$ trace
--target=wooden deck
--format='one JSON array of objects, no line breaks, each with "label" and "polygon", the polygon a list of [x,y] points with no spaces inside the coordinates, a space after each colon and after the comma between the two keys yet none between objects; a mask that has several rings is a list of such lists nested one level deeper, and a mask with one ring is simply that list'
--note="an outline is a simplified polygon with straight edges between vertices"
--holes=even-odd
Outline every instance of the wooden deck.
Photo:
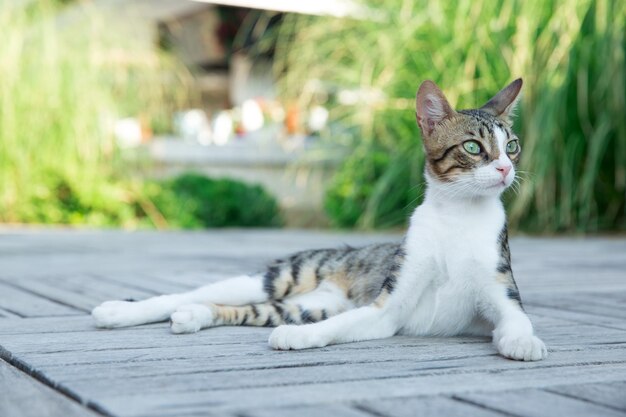
[{"label": "wooden deck", "polygon": [[513,265],[522,296],[539,334],[547,344],[551,355],[546,361],[531,363],[510,361],[496,355],[487,338],[424,338],[402,337],[301,351],[281,352],[269,350],[266,341],[271,329],[247,328],[214,328],[190,335],[171,335],[165,323],[112,331],[95,329],[87,312],[103,300],[148,297],[158,293],[180,291],[238,273],[256,271],[264,260],[300,249],[345,244],[358,244],[394,239],[398,236],[339,234],[289,231],[215,231],[203,233],[132,233],[116,232],[1,230],[0,234],[0,417],[37,416],[245,416],[249,417],[314,416],[354,417],[393,416],[626,416],[626,239],[541,239],[517,238],[512,240]]}]

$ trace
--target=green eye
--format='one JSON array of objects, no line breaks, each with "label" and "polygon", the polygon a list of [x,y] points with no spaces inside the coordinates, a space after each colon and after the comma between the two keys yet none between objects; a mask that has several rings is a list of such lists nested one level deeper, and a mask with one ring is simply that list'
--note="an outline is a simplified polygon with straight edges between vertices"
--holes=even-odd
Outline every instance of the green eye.
[{"label": "green eye", "polygon": [[506,152],[509,153],[514,153],[518,152],[519,149],[519,145],[517,140],[513,140],[509,142],[508,142],[506,146]]},{"label": "green eye", "polygon": [[463,145],[464,148],[468,153],[476,155],[480,153],[481,151],[481,147],[478,142],[471,140],[464,142]]}]

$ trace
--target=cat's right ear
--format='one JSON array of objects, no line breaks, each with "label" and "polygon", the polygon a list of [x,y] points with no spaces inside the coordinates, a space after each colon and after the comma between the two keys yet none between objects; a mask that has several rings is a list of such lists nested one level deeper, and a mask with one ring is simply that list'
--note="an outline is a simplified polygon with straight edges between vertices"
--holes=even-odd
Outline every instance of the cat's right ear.
[{"label": "cat's right ear", "polygon": [[416,99],[416,115],[417,123],[421,130],[424,137],[430,136],[436,127],[438,125],[446,119],[452,116],[455,112],[451,107],[444,95],[434,82],[426,79],[420,86],[417,92]]},{"label": "cat's right ear", "polygon": [[480,109],[487,112],[511,125],[513,124],[512,117],[519,98],[519,94],[523,83],[521,78],[518,78],[503,89]]}]

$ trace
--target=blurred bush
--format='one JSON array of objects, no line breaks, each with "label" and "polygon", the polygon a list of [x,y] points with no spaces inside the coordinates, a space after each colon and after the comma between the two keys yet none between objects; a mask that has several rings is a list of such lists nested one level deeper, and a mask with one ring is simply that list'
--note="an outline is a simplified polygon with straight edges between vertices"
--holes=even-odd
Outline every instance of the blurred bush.
[{"label": "blurred bush", "polygon": [[145,195],[154,205],[169,227],[190,228],[221,227],[235,226],[240,227],[264,227],[277,226],[281,224],[278,204],[274,198],[258,185],[248,185],[238,181],[227,179],[211,179],[198,174],[187,173],[173,179],[158,182],[154,181],[145,183]]},{"label": "blurred bush", "polygon": [[148,127],[158,128],[169,121],[172,109],[181,106],[187,99],[184,94],[188,77],[185,69],[169,57],[153,49],[151,41],[128,25],[121,25],[119,19],[92,8],[89,3],[72,2],[70,8],[57,0],[0,2],[0,134],[0,222],[56,223],[135,227],[140,223],[132,208],[133,202],[143,198],[129,182],[122,180],[123,169],[118,162],[112,127],[116,118],[138,116],[144,119]]},{"label": "blurred bush", "polygon": [[523,77],[526,85],[516,129],[521,135],[524,155],[519,170],[521,185],[517,196],[506,195],[511,227],[534,232],[576,231],[589,232],[626,229],[626,125],[623,118],[626,113],[626,2],[619,0],[461,0],[450,2],[433,2],[425,0],[378,0],[365,3],[367,18],[347,19],[288,15],[270,44],[277,51],[277,71],[283,96],[304,108],[326,96],[334,126],[343,126],[351,135],[347,145],[354,149],[327,191],[326,209],[335,225],[371,228],[405,223],[408,214],[419,202],[423,189],[423,156],[414,114],[414,94],[421,81],[430,78],[439,84],[455,108],[477,108],[514,78]]},{"label": "blurred bush", "polygon": [[374,149],[359,147],[356,152],[347,159],[343,167],[334,177],[326,195],[324,206],[328,215],[336,226],[343,227],[353,227],[360,222],[380,228],[391,227],[404,223],[410,214],[410,209],[419,196],[420,187],[413,187],[411,182],[412,176],[411,167],[407,159],[389,153],[382,149]]}]

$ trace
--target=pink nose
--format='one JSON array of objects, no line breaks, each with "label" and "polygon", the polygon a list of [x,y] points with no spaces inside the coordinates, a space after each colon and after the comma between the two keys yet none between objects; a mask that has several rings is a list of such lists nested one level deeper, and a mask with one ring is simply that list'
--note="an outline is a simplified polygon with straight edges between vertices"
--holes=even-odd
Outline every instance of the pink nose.
[{"label": "pink nose", "polygon": [[501,173],[503,178],[506,178],[512,167],[511,165],[505,165],[507,166],[497,167],[495,169]]}]

